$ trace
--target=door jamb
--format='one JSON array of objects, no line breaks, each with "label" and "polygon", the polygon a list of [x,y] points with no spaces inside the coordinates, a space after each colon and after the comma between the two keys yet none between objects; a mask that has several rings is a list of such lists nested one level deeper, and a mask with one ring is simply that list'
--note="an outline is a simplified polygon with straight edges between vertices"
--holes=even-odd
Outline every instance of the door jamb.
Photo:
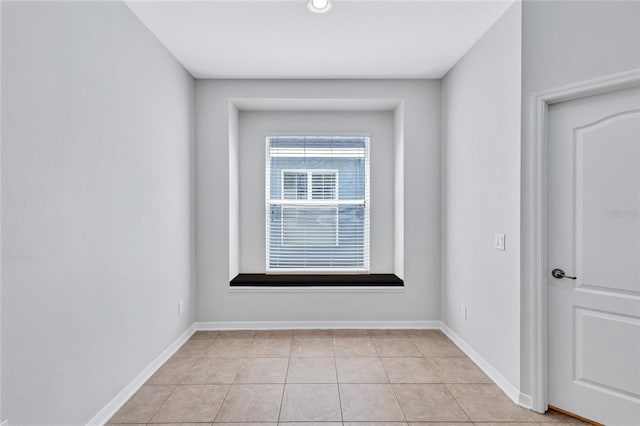
[{"label": "door jamb", "polygon": [[525,163],[528,167],[528,177],[525,188],[524,196],[528,197],[528,203],[532,214],[524,218],[523,226],[524,241],[529,241],[527,249],[528,255],[522,259],[528,273],[524,274],[523,289],[532,288],[532,294],[529,303],[529,318],[532,355],[530,366],[530,375],[532,382],[532,408],[539,412],[545,412],[548,407],[548,370],[547,287],[546,283],[547,263],[547,184],[547,145],[548,109],[550,105],[557,103],[624,89],[640,85],[640,69],[629,71],[533,94],[531,98],[530,137],[531,145],[528,151],[528,158]]}]

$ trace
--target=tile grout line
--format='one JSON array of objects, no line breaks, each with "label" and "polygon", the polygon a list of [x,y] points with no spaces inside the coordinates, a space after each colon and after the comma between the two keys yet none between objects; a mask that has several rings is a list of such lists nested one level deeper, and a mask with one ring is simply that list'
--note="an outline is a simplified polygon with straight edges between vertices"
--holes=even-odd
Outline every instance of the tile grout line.
[{"label": "tile grout line", "polygon": [[[169,394],[153,413],[150,417],[147,423],[151,423],[153,419],[162,408],[167,403],[170,398],[174,393],[180,384],[179,383],[177,384],[172,384],[173,388],[171,392]],[[158,370],[164,366],[171,359],[175,356],[175,354],[165,362]],[[191,368],[193,368],[197,362],[198,357],[197,359],[196,357],[196,361]],[[154,376],[152,375],[147,381],[147,382]],[[190,339],[184,344],[183,345],[183,346],[187,344]],[[182,347],[175,352],[177,353]],[[143,386],[147,385],[146,383],[142,385]],[[131,398],[127,401],[128,403],[131,399]],[[156,371],[157,372],[153,374],[155,375],[158,372]],[[148,385],[149,386],[154,386],[152,385]],[[116,414],[114,416],[118,414],[116,412]]]},{"label": "tile grout line", "polygon": [[174,385],[174,387],[171,392],[166,398],[163,402],[163,403],[158,406],[158,407],[150,417],[149,420],[150,423],[153,419],[161,409],[168,401],[175,391],[177,389],[178,385]]},{"label": "tile grout line", "polygon": [[278,417],[276,423],[279,424],[282,411],[282,409],[284,401],[284,396],[286,389],[288,373],[291,360],[291,354],[293,350],[293,336],[291,339],[291,344],[289,348],[289,355],[287,358],[287,366],[284,379],[282,394],[279,408],[278,413]]},{"label": "tile grout line", "polygon": [[451,391],[447,383],[444,383],[444,385],[447,391],[466,416],[469,421],[473,423],[470,416],[467,412],[462,405]]},{"label": "tile grout line", "polygon": [[339,405],[340,413],[340,420],[344,426],[344,415],[342,405],[340,389],[340,385],[338,375],[337,362],[335,350],[335,336],[333,340],[332,338],[332,345],[334,357],[333,356],[336,381],[336,386],[338,394]]},{"label": "tile grout line", "polygon": [[408,424],[408,420],[401,403],[399,399],[395,388],[392,383],[388,373],[382,361],[382,357],[378,357],[379,360],[382,366],[388,381],[388,383],[396,399],[396,401],[404,418],[405,423]]},{"label": "tile grout line", "polygon": [[215,421],[221,410],[225,401],[229,394],[233,385],[231,383],[230,385],[226,385],[227,387],[224,398],[223,398],[221,403],[212,419],[211,424],[215,423]]},{"label": "tile grout line", "polygon": [[[236,378],[246,359],[247,358],[243,358],[242,362],[236,371],[236,372],[233,379],[232,378],[231,384],[227,385],[228,387],[224,397],[222,400],[218,409],[213,417],[211,424],[213,425],[215,422],[231,390]],[[210,344],[213,345],[213,342]]]}]

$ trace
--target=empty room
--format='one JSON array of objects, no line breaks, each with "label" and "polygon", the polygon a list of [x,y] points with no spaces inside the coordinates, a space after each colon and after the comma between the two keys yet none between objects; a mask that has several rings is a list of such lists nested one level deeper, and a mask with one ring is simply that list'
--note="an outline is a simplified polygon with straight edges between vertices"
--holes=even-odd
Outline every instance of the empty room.
[{"label": "empty room", "polygon": [[640,426],[640,0],[0,0],[0,426],[152,425],[307,426],[585,425]]}]

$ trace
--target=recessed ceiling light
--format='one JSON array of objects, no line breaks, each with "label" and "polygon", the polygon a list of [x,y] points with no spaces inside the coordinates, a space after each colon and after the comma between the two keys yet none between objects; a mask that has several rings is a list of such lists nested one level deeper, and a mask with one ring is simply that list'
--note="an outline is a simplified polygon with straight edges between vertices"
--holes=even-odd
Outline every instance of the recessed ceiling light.
[{"label": "recessed ceiling light", "polygon": [[311,11],[319,14],[328,12],[332,7],[332,4],[330,0],[308,0],[307,3],[307,8]]}]

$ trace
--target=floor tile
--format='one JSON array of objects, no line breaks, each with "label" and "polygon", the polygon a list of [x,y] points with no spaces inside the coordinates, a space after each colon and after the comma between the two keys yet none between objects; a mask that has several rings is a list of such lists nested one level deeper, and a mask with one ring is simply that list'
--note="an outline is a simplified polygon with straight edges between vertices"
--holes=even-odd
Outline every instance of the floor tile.
[{"label": "floor tile", "polygon": [[412,339],[408,338],[374,338],[373,341],[376,348],[377,352],[380,357],[419,357],[423,355],[414,344]]},{"label": "floor tile", "polygon": [[219,335],[219,331],[197,331],[192,335],[191,340],[208,339],[212,339],[218,336]]},{"label": "floor tile", "polygon": [[464,357],[466,356],[453,342],[443,335],[442,336],[428,337],[422,337],[412,338],[413,342],[417,347],[424,357]]},{"label": "floor tile", "polygon": [[[478,422],[472,424],[475,426],[539,426],[539,424],[538,423],[522,422],[510,422],[488,423],[476,423]],[[431,426],[431,424],[427,425]]]},{"label": "floor tile", "polygon": [[333,337],[352,338],[365,338],[370,337],[368,330],[364,329],[334,329],[332,333]]},{"label": "floor tile", "polygon": [[137,426],[146,425],[146,423],[113,423],[109,422],[105,424],[108,426],[114,425],[123,426]]},{"label": "floor tile", "polygon": [[313,357],[302,357],[298,358],[290,358],[286,381],[288,383],[336,383],[337,379],[335,363],[334,358],[330,357],[315,358]]},{"label": "floor tile", "polygon": [[343,422],[281,422],[277,425],[282,426],[343,426]]},{"label": "floor tile", "polygon": [[166,362],[147,382],[147,384],[180,384],[186,375],[188,375],[191,369],[198,360],[195,358],[177,358],[173,357]]},{"label": "floor tile", "polygon": [[212,425],[217,426],[277,426],[277,423],[273,422],[270,423],[266,422],[257,422],[259,423],[251,422],[238,422],[234,423],[215,423]]},{"label": "floor tile", "polygon": [[334,357],[333,344],[333,338],[304,338],[294,337],[293,339],[291,355],[293,357]]},{"label": "floor tile", "polygon": [[532,422],[529,410],[516,406],[495,384],[448,384],[447,386],[453,395],[472,421],[477,422]]},{"label": "floor tile", "polygon": [[405,422],[344,422],[343,425],[346,426],[407,426],[409,425]]},{"label": "floor tile", "polygon": [[375,357],[366,358],[364,357],[357,357],[355,358],[336,358],[336,364],[338,380],[339,383],[388,383],[387,375],[379,358]]},{"label": "floor tile", "polygon": [[152,422],[162,423],[177,422],[212,422],[222,403],[230,386],[222,385],[179,385],[174,391],[168,399],[153,417]]},{"label": "floor tile", "polygon": [[546,413],[542,414],[532,411],[528,414],[531,416],[533,421],[544,424],[549,423],[556,423],[571,424],[574,426],[578,424],[586,425],[587,423],[583,422],[577,418],[571,417],[560,412],[553,410],[548,410]]},{"label": "floor tile", "polygon": [[148,423],[156,412],[169,397],[175,388],[175,386],[167,385],[144,385],[136,392],[114,416],[110,419],[109,423]]},{"label": "floor tile", "polygon": [[409,426],[472,426],[475,425],[471,422],[411,422],[410,421]]},{"label": "floor tile", "polygon": [[211,345],[206,350],[205,356],[214,357],[227,357],[231,358],[236,357],[243,357],[247,356],[249,350],[252,345],[253,339],[241,338],[225,338],[221,339],[216,339],[211,341]]},{"label": "floor tile", "polygon": [[458,404],[445,385],[439,384],[396,384],[392,386],[395,391],[401,407],[408,421],[469,421],[468,417]]},{"label": "floor tile", "polygon": [[343,419],[345,421],[406,421],[403,415],[393,390],[389,384],[340,384],[339,389],[342,407]]},{"label": "floor tile", "polygon": [[199,339],[197,340],[189,340],[178,350],[174,356],[176,358],[199,358],[205,356],[208,347],[212,344],[213,340],[205,339]]},{"label": "floor tile", "polygon": [[294,330],[293,335],[295,337],[320,338],[328,338],[333,337],[333,330],[329,329],[310,329],[308,330]]},{"label": "floor tile", "polygon": [[255,385],[232,385],[221,407],[215,420],[217,422],[277,422],[280,408],[284,385],[280,384],[261,384]]},{"label": "floor tile", "polygon": [[285,387],[280,418],[280,422],[293,421],[342,421],[337,384],[287,384]]},{"label": "floor tile", "polygon": [[372,338],[360,338],[334,338],[334,348],[335,356],[340,357],[375,357],[377,354]]},{"label": "floor tile", "polygon": [[436,329],[414,329],[412,330],[407,330],[407,333],[409,337],[439,337],[441,338],[446,337],[440,330]]},{"label": "floor tile", "polygon": [[408,426],[473,426],[473,423],[469,422],[427,422],[429,423],[421,422],[412,422],[408,424],[410,425]]},{"label": "floor tile", "polygon": [[217,338],[239,338],[252,339],[256,334],[256,330],[219,330]]},{"label": "floor tile", "polygon": [[213,424],[208,422],[206,423],[199,422],[195,423],[185,423],[182,422],[178,423],[149,423],[148,426],[210,426]]},{"label": "floor tile", "polygon": [[255,338],[281,338],[292,337],[294,333],[294,330],[286,329],[282,329],[280,330],[260,330],[256,331]]},{"label": "floor tile", "polygon": [[114,425],[123,426],[139,426],[148,424],[146,423],[112,423],[110,422],[105,424],[108,426]]},{"label": "floor tile", "polygon": [[549,426],[577,426],[585,423],[556,412],[540,414],[515,406],[460,349],[439,330],[267,330],[197,331],[112,418],[108,424],[130,425],[151,424],[174,426],[329,426],[343,426],[447,426],[480,424],[484,426]]},{"label": "floor tile", "polygon": [[279,424],[275,422],[236,422],[234,423],[215,423],[212,425],[217,426],[276,426]]},{"label": "floor tile", "polygon": [[429,358],[429,362],[437,373],[444,383],[492,383],[490,379],[468,358],[456,357],[449,357],[447,358]]},{"label": "floor tile", "polygon": [[243,362],[241,358],[202,358],[198,360],[189,373],[184,376],[181,384],[232,384],[239,369]]},{"label": "floor tile", "polygon": [[368,334],[372,337],[408,337],[408,334],[406,330],[396,329],[370,329]]},{"label": "floor tile", "polygon": [[426,358],[410,357],[412,358],[396,357],[394,358],[381,358],[381,361],[391,383],[441,383],[440,377],[436,373],[429,363]]},{"label": "floor tile", "polygon": [[279,425],[275,422],[267,423],[269,422],[263,422],[255,423],[249,422],[238,422],[234,423],[215,423],[212,425],[217,426],[276,426]]},{"label": "floor tile", "polygon": [[254,339],[247,356],[252,357],[289,357],[291,352],[292,338],[290,337],[267,338],[263,337],[258,337]]},{"label": "floor tile", "polygon": [[248,358],[241,366],[236,376],[235,383],[284,383],[287,373],[289,358]]}]

